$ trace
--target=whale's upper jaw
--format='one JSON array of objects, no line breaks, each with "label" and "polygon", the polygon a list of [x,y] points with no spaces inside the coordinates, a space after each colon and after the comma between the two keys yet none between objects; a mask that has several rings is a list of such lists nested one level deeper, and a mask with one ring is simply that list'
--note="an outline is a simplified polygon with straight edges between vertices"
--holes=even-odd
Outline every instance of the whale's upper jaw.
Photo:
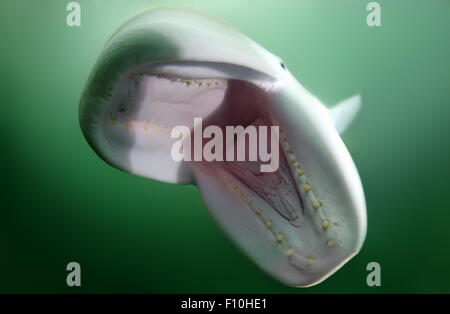
[{"label": "whale's upper jaw", "polygon": [[[239,58],[209,57],[199,53],[177,35],[167,40],[168,31],[180,29],[174,22],[166,23],[154,33],[154,23],[159,19],[166,21],[170,15],[165,10],[163,16],[135,21],[127,28],[120,29],[105,50],[89,80],[80,102],[80,123],[84,134],[95,151],[106,161],[116,167],[131,173],[172,183],[193,183],[198,186],[207,208],[218,223],[243,251],[263,269],[284,283],[294,286],[307,286],[320,282],[340,267],[361,248],[366,232],[365,202],[361,183],[352,159],[321,104],[300,85],[281,65],[279,59],[239,35],[239,48],[227,50],[240,53]],[[280,126],[280,168],[272,173],[260,173],[251,162],[175,162],[170,155],[172,144],[179,139],[171,137],[171,128],[181,124],[193,129],[193,118],[202,117],[205,125],[216,125],[222,128],[228,125]],[[148,46],[148,34],[154,34],[158,40]],[[259,57],[242,60],[245,55],[255,55]],[[160,47],[166,40],[168,46]],[[128,44],[121,47],[121,40]],[[197,34],[193,39],[203,37]]]}]

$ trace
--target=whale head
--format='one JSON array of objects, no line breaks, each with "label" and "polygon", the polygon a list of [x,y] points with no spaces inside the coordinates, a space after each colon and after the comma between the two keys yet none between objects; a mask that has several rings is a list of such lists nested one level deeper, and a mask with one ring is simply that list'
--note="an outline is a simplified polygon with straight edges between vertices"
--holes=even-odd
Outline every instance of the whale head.
[{"label": "whale head", "polygon": [[[184,9],[155,9],[133,18],[120,27],[107,42],[87,81],[80,100],[79,116],[81,129],[88,143],[103,160],[115,167],[133,174],[167,182],[196,185],[210,214],[232,240],[262,269],[283,283],[293,286],[310,286],[327,278],[360,250],[366,234],[366,211],[363,189],[356,167],[338,132],[345,128],[359,107],[359,96],[354,97],[329,110],[294,78],[282,60],[226,23],[204,14]],[[260,152],[252,157],[249,148],[266,146],[277,160],[274,168],[267,167],[267,157]],[[174,148],[177,144],[192,152],[192,158],[173,159]],[[242,126],[243,133],[224,139],[229,126]],[[250,130],[265,130],[274,131],[265,137]],[[201,153],[209,149],[217,158],[205,158]],[[237,158],[239,146],[246,148],[241,159]]]}]

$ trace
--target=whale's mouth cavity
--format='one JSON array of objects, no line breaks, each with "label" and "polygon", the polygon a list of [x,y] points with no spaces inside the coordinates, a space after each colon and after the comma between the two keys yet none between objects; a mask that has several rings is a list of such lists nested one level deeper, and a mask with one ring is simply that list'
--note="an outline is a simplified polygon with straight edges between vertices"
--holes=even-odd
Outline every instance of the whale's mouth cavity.
[{"label": "whale's mouth cavity", "polygon": [[[170,151],[173,144],[180,139],[173,136],[172,129],[177,126],[187,126],[191,132],[191,138],[195,137],[194,118],[202,118],[203,130],[209,126],[217,126],[225,136],[227,126],[258,127],[267,127],[268,151],[273,151],[271,136],[271,127],[275,126],[279,127],[279,137],[276,142],[279,162],[277,169],[272,172],[261,172],[262,161],[258,153],[257,160],[249,161],[249,149],[245,150],[245,161],[237,161],[236,155],[240,141],[244,141],[245,148],[249,147],[250,138],[248,134],[240,138],[236,136],[231,145],[223,138],[223,160],[219,161],[194,160],[188,161],[194,172],[210,173],[212,177],[226,183],[234,199],[240,202],[243,210],[251,210],[254,214],[254,219],[259,220],[296,268],[303,269],[311,266],[318,254],[312,257],[311,250],[334,246],[340,242],[336,230],[337,224],[331,223],[321,202],[318,198],[302,164],[300,147],[291,145],[286,130],[276,120],[271,108],[279,104],[273,103],[273,82],[255,81],[236,78],[206,77],[184,77],[162,72],[150,72],[142,71],[129,74],[122,80],[117,88],[105,96],[110,98],[109,107],[104,114],[107,140],[120,146],[121,134],[132,134],[134,138],[133,151],[164,152],[163,158],[171,158]],[[225,158],[227,150],[234,148],[235,160]],[[201,137],[201,150],[212,139]],[[193,152],[196,148],[192,140],[191,145]],[[289,241],[292,236],[299,238]],[[322,251],[321,255],[331,253]],[[141,165],[147,161],[140,160]]]}]

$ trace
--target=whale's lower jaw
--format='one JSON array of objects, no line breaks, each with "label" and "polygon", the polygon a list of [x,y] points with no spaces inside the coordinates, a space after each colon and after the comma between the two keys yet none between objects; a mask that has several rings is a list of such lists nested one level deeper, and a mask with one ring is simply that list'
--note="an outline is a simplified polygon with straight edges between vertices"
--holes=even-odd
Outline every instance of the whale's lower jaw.
[{"label": "whale's lower jaw", "polygon": [[[171,182],[190,182],[196,184],[211,215],[237,245],[264,270],[282,282],[292,286],[308,286],[320,282],[334,272],[358,251],[362,243],[360,219],[352,202],[347,202],[348,197],[340,198],[342,191],[346,191],[346,182],[341,186],[329,164],[321,163],[329,157],[317,155],[317,163],[308,150],[313,137],[300,121],[283,125],[283,104],[275,101],[276,83],[269,80],[248,80],[244,78],[225,78],[221,76],[192,77],[178,76],[172,73],[141,69],[129,73],[112,89],[105,95],[106,105],[99,118],[82,124],[84,133],[88,133],[93,147],[108,163],[132,173]],[[192,131],[194,118],[203,118],[203,127],[214,125],[225,131],[226,126],[278,126],[280,131],[277,143],[279,150],[279,168],[273,172],[261,172],[261,161],[192,161],[176,162],[171,159],[171,147],[178,138],[170,136],[172,128],[179,125],[186,126]],[[231,147],[223,145],[224,154]],[[208,142],[203,139],[202,147]]]},{"label": "whale's lower jaw", "polygon": [[[196,170],[196,182],[206,206],[214,219],[239,248],[263,270],[267,272],[275,278],[287,285],[298,287],[307,287],[319,283],[331,275],[355,255],[359,250],[352,248],[353,243],[345,243],[340,237],[340,225],[332,220],[322,208],[314,209],[314,205],[305,205],[305,212],[297,226],[284,217],[238,177],[220,168],[204,167]],[[307,196],[303,192],[305,202],[311,202],[315,195]],[[330,222],[324,228],[324,221]]]}]

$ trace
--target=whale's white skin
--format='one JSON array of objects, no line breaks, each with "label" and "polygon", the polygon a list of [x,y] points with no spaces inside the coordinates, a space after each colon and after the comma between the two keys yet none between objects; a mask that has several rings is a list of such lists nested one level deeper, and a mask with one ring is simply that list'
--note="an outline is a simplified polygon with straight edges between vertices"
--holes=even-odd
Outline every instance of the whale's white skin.
[{"label": "whale's white skin", "polygon": [[[360,107],[360,96],[355,96],[329,110],[294,78],[280,59],[229,25],[212,17],[186,9],[166,8],[149,11],[131,19],[118,29],[108,41],[89,77],[80,101],[80,124],[86,139],[99,156],[112,165],[129,173],[167,182],[196,185],[211,215],[231,239],[262,269],[285,284],[293,286],[311,286],[327,278],[360,250],[366,234],[366,205],[361,181],[353,161],[338,133],[346,128]],[[177,162],[170,158],[171,145],[178,139],[170,137],[173,126],[185,125],[192,129],[195,117],[201,117],[206,123],[220,126],[257,124],[280,126],[280,157],[283,161],[278,171],[268,175],[257,172],[251,163]]]}]

